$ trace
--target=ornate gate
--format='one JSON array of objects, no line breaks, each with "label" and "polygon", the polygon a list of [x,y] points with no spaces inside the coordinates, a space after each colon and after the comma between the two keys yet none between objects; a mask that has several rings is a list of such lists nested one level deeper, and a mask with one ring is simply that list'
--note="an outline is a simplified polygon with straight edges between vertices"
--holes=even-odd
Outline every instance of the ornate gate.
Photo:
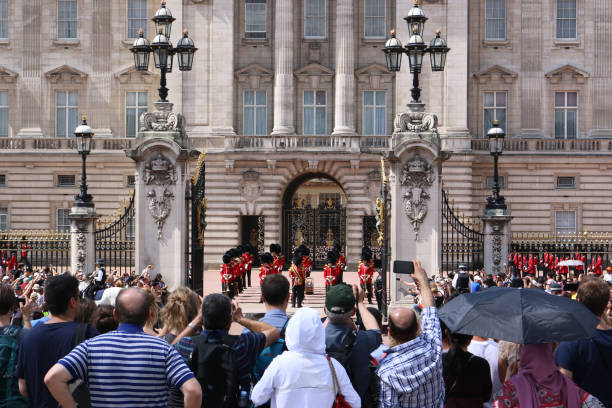
[{"label": "ornate gate", "polygon": [[191,238],[187,258],[190,262],[189,270],[191,275],[186,277],[186,281],[191,288],[199,294],[203,295],[204,251],[204,233],[206,226],[206,209],[205,186],[205,153],[201,153],[197,161],[195,173],[191,180]]},{"label": "ornate gate", "polygon": [[322,204],[317,208],[301,208],[298,203],[294,208],[284,210],[284,238],[283,247],[287,261],[289,263],[294,250],[300,245],[303,244],[310,248],[313,261],[313,269],[320,269],[324,268],[328,251],[332,249],[335,241],[343,245],[346,241],[346,210],[339,207],[339,203],[331,200]]},{"label": "ornate gate", "polygon": [[442,203],[441,207],[442,215],[441,242],[441,272],[456,271],[460,264],[466,264],[469,270],[473,270],[483,268],[484,264],[484,234],[480,232],[480,223],[474,219],[463,216],[460,219],[455,210],[449,202],[446,191],[442,188]]},{"label": "ornate gate", "polygon": [[116,269],[122,272],[131,272],[135,265],[135,223],[134,196],[134,192],[128,202],[124,201],[121,206],[115,219],[99,220],[97,229],[95,235],[96,259],[104,259],[106,265],[106,269],[110,271]]}]

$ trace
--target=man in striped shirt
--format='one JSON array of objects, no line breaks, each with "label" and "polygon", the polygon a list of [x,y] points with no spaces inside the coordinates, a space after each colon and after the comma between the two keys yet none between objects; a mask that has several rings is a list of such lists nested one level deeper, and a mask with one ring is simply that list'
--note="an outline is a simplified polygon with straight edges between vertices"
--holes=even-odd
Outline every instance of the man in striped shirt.
[{"label": "man in striped shirt", "polygon": [[148,315],[148,307],[146,293],[138,288],[130,288],[121,291],[117,298],[114,312],[115,318],[119,323],[118,329],[91,339],[81,344],[51,368],[45,377],[45,383],[53,396],[63,408],[75,408],[76,404],[69,391],[68,383],[74,379],[85,380],[89,385],[92,407],[132,408],[141,407],[168,407],[168,387],[172,386],[182,390],[184,397],[184,406],[188,408],[200,407],[202,395],[201,387],[190,370],[175,350],[164,340],[145,334],[142,329]]}]

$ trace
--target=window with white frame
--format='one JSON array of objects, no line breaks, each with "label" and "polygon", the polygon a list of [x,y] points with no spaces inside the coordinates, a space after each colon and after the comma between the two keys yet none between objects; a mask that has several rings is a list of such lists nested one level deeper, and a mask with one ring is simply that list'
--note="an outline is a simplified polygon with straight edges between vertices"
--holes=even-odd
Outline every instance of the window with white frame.
[{"label": "window with white frame", "polygon": [[562,40],[571,40],[577,38],[577,0],[557,0],[556,27],[556,38]]},{"label": "window with white frame", "polygon": [[577,92],[555,92],[555,138],[560,139],[574,139],[577,137],[578,127],[578,107]]},{"label": "window with white frame", "polygon": [[0,137],[8,137],[9,133],[9,125],[8,116],[9,110],[8,91],[0,91]]},{"label": "window with white frame", "polygon": [[267,124],[267,96],[266,91],[261,90],[250,90],[244,91],[243,98],[243,135],[265,135],[268,133]]},{"label": "window with white frame", "polygon": [[139,37],[139,29],[143,28],[145,39],[147,36],[147,0],[129,0],[127,5],[128,9],[127,17],[128,25],[127,38],[131,39]]},{"label": "window with white frame", "polygon": [[71,222],[69,216],[70,213],[70,209],[57,209],[57,218],[56,223],[58,232],[70,232],[70,228]]},{"label": "window with white frame", "polygon": [[266,0],[245,0],[245,38],[250,39],[266,39]]},{"label": "window with white frame", "polygon": [[326,0],[304,0],[304,38],[325,38],[326,34]]},{"label": "window with white frame", "polygon": [[364,34],[365,38],[371,38],[378,39],[386,37],[386,0],[365,0],[365,21]]},{"label": "window with white frame", "polygon": [[77,39],[77,20],[78,16],[77,11],[77,0],[58,0],[57,5],[57,37],[59,40],[68,39]]},{"label": "window with white frame", "polygon": [[7,231],[8,229],[9,223],[8,216],[8,208],[4,207],[0,207],[0,231]]},{"label": "window with white frame", "polygon": [[327,132],[326,117],[326,91],[305,90],[303,96],[303,135],[325,135]]},{"label": "window with white frame", "polygon": [[72,136],[74,130],[76,129],[78,121],[78,91],[58,91],[56,94],[56,137],[68,137]]},{"label": "window with white frame", "polygon": [[555,227],[557,235],[563,234],[574,233],[576,232],[576,211],[555,211]]},{"label": "window with white frame", "polygon": [[148,102],[148,93],[146,92],[126,92],[126,137],[136,137],[139,129],[139,119],[142,114],[147,112]]},{"label": "window with white frame", "polygon": [[362,131],[364,135],[374,135],[379,136],[386,135],[386,91],[363,91],[363,127]]},{"label": "window with white frame", "polygon": [[503,130],[507,132],[506,124],[507,104],[507,92],[503,91],[496,91],[492,92],[484,92],[484,125],[483,130],[485,135],[493,125],[493,120],[499,120],[499,125]]},{"label": "window with white frame", "polygon": [[486,0],[485,17],[486,22],[485,27],[485,40],[506,40],[506,0]]},{"label": "window with white frame", "polygon": [[0,0],[0,40],[8,40],[8,0]]}]

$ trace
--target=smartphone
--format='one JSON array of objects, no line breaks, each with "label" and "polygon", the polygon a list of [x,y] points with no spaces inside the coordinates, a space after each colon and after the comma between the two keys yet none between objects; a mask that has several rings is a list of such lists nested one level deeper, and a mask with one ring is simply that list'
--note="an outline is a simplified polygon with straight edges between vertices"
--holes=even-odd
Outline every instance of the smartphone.
[{"label": "smartphone", "polygon": [[403,274],[414,274],[414,263],[411,261],[407,261],[395,260],[393,266],[393,271],[394,273]]}]

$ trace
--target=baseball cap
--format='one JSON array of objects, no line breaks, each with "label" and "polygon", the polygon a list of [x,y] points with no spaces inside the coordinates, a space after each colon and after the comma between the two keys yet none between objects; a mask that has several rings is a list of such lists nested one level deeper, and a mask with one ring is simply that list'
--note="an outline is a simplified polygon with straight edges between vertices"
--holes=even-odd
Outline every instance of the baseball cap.
[{"label": "baseball cap", "polygon": [[1,279],[6,280],[10,280],[10,277],[9,276],[5,276]]},{"label": "baseball cap", "polygon": [[473,280],[476,281],[481,282],[482,280],[480,276],[476,275]]},{"label": "baseball cap", "polygon": [[35,291],[37,291],[41,289],[40,285],[38,284],[34,284],[32,288]]},{"label": "baseball cap", "polygon": [[331,287],[326,295],[325,304],[326,309],[331,312],[340,314],[350,312],[355,306],[355,297],[351,286],[344,284],[339,284]]}]

